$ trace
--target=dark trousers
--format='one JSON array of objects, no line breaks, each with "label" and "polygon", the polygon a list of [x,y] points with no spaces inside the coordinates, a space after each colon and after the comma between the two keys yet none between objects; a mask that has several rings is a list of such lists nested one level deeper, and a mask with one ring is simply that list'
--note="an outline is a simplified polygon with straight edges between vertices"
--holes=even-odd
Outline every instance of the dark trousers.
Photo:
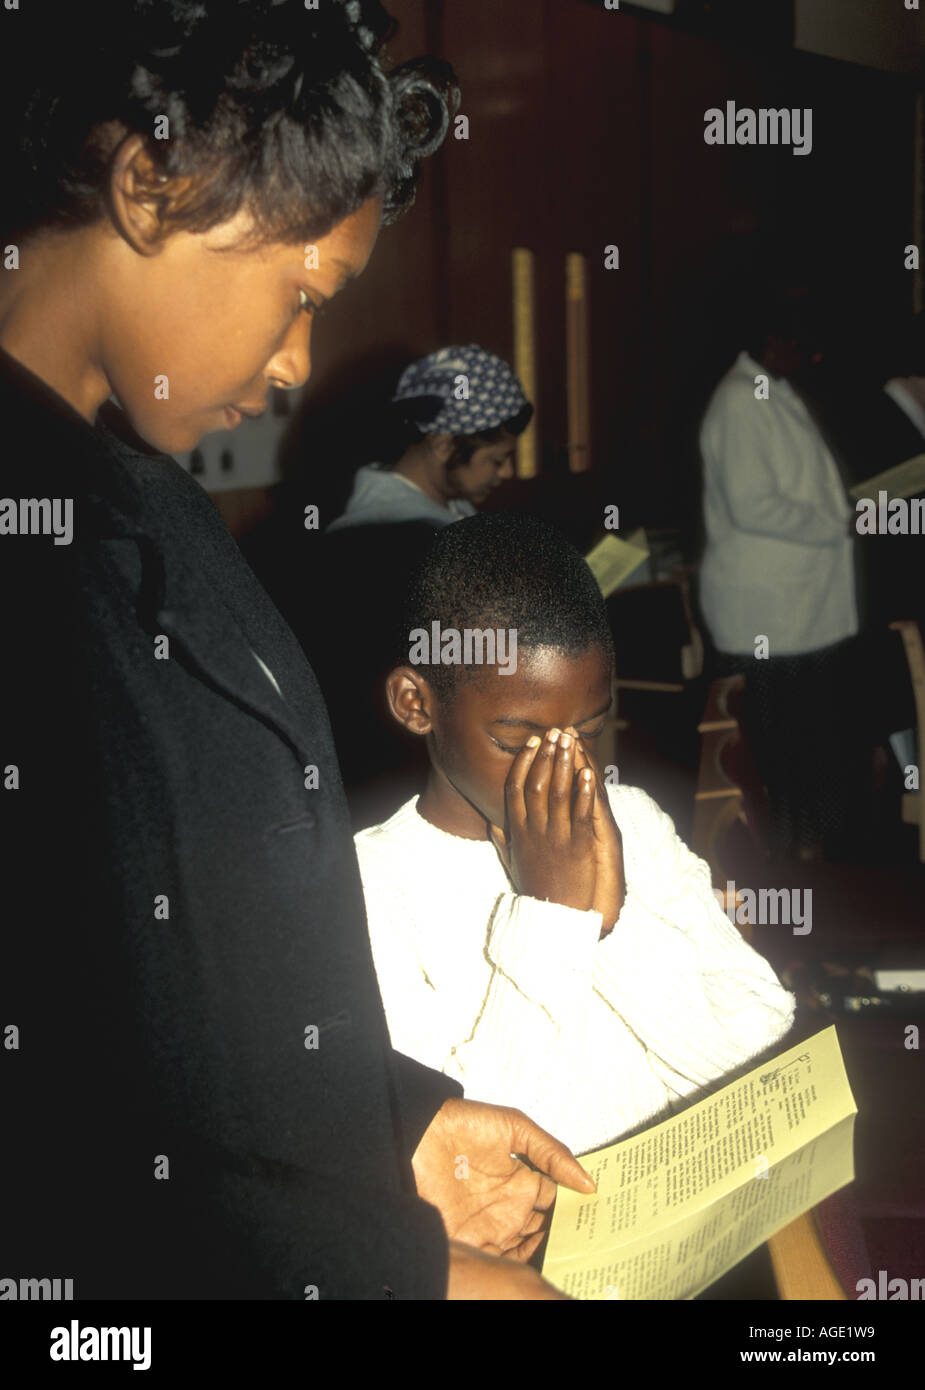
[{"label": "dark trousers", "polygon": [[722,655],[723,672],[741,671],[746,677],[744,712],[745,731],[769,798],[769,852],[772,857],[793,857],[804,851],[821,849],[826,858],[841,859],[853,856],[863,847],[867,815],[871,738],[869,711],[862,689],[861,645],[855,637],[814,652],[763,659]]}]

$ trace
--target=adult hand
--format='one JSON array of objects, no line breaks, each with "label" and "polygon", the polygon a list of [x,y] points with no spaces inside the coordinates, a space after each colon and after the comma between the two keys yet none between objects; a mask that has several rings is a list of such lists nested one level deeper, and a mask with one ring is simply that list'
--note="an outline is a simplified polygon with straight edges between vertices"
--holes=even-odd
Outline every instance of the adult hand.
[{"label": "adult hand", "polygon": [[[519,1111],[452,1097],[442,1105],[422,1138],[411,1161],[418,1194],[440,1210],[449,1240],[458,1240],[492,1254],[505,1254],[523,1262],[529,1259],[538,1245],[556,1194],[556,1182],[586,1194],[595,1192],[594,1182],[565,1146]],[[538,1171],[534,1171],[511,1155],[522,1154]]]},{"label": "adult hand", "polygon": [[548,1283],[530,1266],[488,1254],[460,1242],[451,1240],[447,1300],[525,1300],[570,1301],[567,1296]]}]

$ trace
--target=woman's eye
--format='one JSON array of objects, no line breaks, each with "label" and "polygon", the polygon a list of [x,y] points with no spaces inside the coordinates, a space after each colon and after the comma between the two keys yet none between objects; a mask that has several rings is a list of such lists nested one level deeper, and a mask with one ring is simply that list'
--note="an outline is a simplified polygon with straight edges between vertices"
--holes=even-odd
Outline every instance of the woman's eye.
[{"label": "woman's eye", "polygon": [[316,318],[322,313],[323,305],[315,303],[310,297],[305,290],[299,289],[300,303],[299,305],[300,311],[309,312]]}]

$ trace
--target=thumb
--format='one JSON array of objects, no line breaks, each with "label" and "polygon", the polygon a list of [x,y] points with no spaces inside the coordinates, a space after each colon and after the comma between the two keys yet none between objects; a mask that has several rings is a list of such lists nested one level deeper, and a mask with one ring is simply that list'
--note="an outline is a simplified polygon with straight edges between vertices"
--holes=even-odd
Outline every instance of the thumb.
[{"label": "thumb", "polygon": [[505,867],[509,868],[509,848],[506,836],[503,829],[489,822],[489,835]]},{"label": "thumb", "polygon": [[594,1180],[582,1167],[567,1147],[524,1115],[517,1111],[512,1117],[512,1141],[511,1152],[523,1154],[535,1168],[549,1176],[554,1181],[575,1191],[590,1194],[596,1191]]}]

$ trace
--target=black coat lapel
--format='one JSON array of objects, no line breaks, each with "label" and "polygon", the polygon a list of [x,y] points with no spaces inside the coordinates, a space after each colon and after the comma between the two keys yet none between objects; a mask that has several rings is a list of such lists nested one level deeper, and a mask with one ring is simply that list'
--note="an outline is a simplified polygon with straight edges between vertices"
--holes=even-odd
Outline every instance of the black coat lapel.
[{"label": "black coat lapel", "polygon": [[[297,687],[296,672],[280,634],[280,628],[301,657],[300,651],[247,566],[229,534],[219,531],[227,555],[216,558],[213,534],[207,555],[195,555],[176,542],[175,535],[197,534],[197,526],[185,527],[179,516],[158,510],[157,475],[152,473],[149,487],[134,490],[132,500],[123,495],[120,507],[94,489],[89,500],[100,545],[108,540],[133,540],[141,555],[142,575],[138,601],[138,618],[148,631],[169,637],[172,656],[179,655],[200,678],[274,729],[292,747],[304,765],[312,761],[309,745],[317,734]],[[248,609],[233,602],[241,584],[249,581],[270,610],[266,633],[245,632],[235,612]],[[198,493],[199,484],[191,482],[189,510],[197,514],[200,525],[212,503]],[[281,696],[258,664],[257,655],[265,662],[283,691]],[[302,657],[302,681],[312,680],[307,665]],[[157,459],[155,467],[169,466],[172,461]],[[216,514],[214,527],[224,528]]]},{"label": "black coat lapel", "polygon": [[[260,649],[259,639],[245,632],[222,596],[209,587],[198,570],[175,551],[169,555],[162,571],[162,596],[151,617],[158,631],[166,634],[201,678],[269,725],[288,741],[304,764],[309,762],[308,733],[304,720],[300,720],[285,697],[285,678],[274,666],[271,653]],[[258,663],[257,654],[266,662],[284,693],[279,694]],[[161,558],[154,553],[151,560],[159,565]]]}]

